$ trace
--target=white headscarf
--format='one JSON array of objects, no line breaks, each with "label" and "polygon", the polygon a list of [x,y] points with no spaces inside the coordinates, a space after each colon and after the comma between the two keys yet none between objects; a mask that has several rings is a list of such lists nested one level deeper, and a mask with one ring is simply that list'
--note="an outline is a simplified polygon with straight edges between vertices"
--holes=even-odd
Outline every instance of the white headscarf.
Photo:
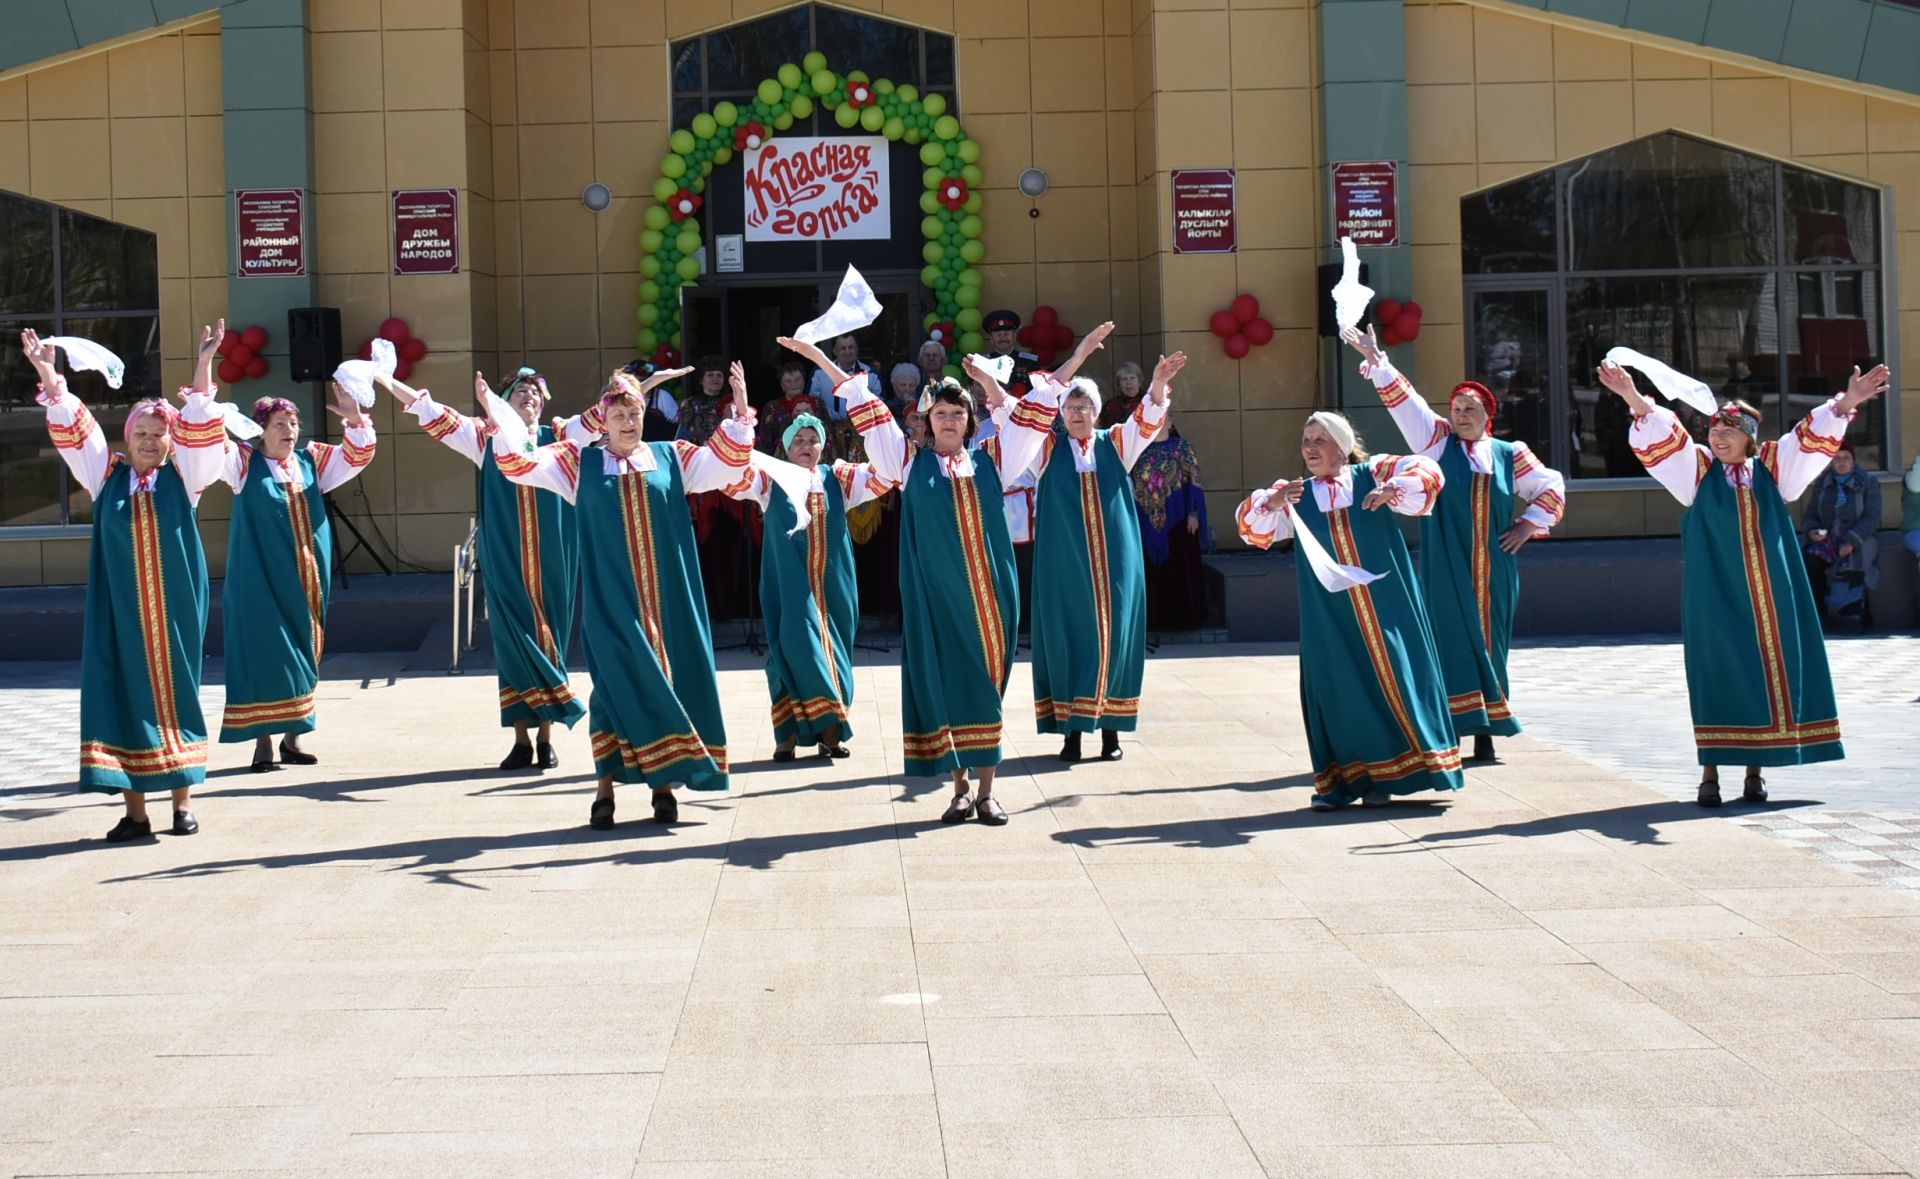
[{"label": "white headscarf", "polygon": [[1318,411],[1309,416],[1305,424],[1321,426],[1342,450],[1343,456],[1351,456],[1357,447],[1357,435],[1350,422],[1342,415],[1329,411]]},{"label": "white headscarf", "polygon": [[1061,396],[1060,401],[1063,407],[1067,398],[1077,393],[1086,395],[1091,401],[1094,415],[1097,419],[1103,408],[1103,399],[1097,383],[1087,377],[1076,377]]}]

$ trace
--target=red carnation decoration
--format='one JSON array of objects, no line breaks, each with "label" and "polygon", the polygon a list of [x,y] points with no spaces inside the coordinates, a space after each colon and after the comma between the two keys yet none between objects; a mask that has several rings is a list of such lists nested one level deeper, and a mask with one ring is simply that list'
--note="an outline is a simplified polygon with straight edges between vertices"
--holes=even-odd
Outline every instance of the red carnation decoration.
[{"label": "red carnation decoration", "polygon": [[955,324],[951,321],[942,321],[934,324],[931,328],[929,334],[929,339],[939,343],[950,350],[955,346],[958,338]]},{"label": "red carnation decoration", "polygon": [[675,222],[680,222],[692,216],[699,210],[703,203],[702,197],[685,188],[680,188],[667,204],[671,218]]},{"label": "red carnation decoration", "polygon": [[955,212],[961,211],[970,196],[967,182],[961,177],[950,177],[942,181],[938,189],[937,198],[940,203],[949,210]]},{"label": "red carnation decoration", "polygon": [[759,147],[767,138],[767,130],[764,124],[756,120],[736,129],[735,142],[736,150],[749,150]]},{"label": "red carnation decoration", "polygon": [[857,110],[871,105],[875,100],[875,95],[869,83],[856,81],[849,83],[847,88],[848,104]]}]

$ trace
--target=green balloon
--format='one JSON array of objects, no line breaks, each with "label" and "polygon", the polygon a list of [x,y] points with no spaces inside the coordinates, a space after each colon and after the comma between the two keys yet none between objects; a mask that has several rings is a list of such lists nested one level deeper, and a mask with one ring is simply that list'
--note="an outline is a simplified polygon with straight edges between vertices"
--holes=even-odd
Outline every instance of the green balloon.
[{"label": "green balloon", "polygon": [[923,219],[921,226],[923,237],[930,240],[937,240],[944,234],[944,224],[936,217],[929,216]]},{"label": "green balloon", "polygon": [[684,157],[676,154],[670,154],[663,159],[661,166],[661,173],[668,178],[678,180],[687,173],[687,162]]},{"label": "green balloon", "polygon": [[924,139],[920,130],[916,125],[910,123],[905,127],[904,141],[910,145],[918,145]]},{"label": "green balloon", "polygon": [[823,68],[813,72],[810,82],[816,93],[823,96],[832,94],[837,88],[839,84],[838,78],[829,70]]},{"label": "green balloon", "polygon": [[[955,319],[956,327],[964,332],[981,330],[983,323],[983,314],[977,309],[978,297],[977,288],[963,287],[956,289],[955,301],[962,309],[957,312]],[[973,292],[971,303],[968,298],[968,292]]]},{"label": "green balloon", "polygon": [[817,51],[807,53],[802,61],[802,68],[809,73],[815,73],[826,68],[828,59],[824,53]]},{"label": "green balloon", "polygon": [[[958,285],[954,300],[965,310],[961,314],[966,315],[970,310],[975,321],[973,326],[976,330],[980,325],[980,315],[977,309],[982,297],[982,289],[977,285],[967,285],[963,282]],[[967,274],[977,273],[970,270],[962,272],[962,279]]]},{"label": "green balloon", "polygon": [[666,228],[670,221],[670,215],[664,205],[651,205],[643,212],[643,223],[646,229],[659,231]]},{"label": "green balloon", "polygon": [[979,214],[983,207],[983,197],[980,192],[972,191],[963,205],[963,212],[967,214]]},{"label": "green balloon", "polygon": [[950,141],[959,137],[960,131],[960,125],[957,119],[949,115],[939,117],[934,124],[934,133],[937,138]]},{"label": "green balloon", "polygon": [[652,192],[656,200],[664,202],[669,200],[678,192],[679,186],[676,180],[663,176],[655,181]]},{"label": "green balloon", "polygon": [[924,260],[929,264],[941,264],[945,257],[945,251],[938,241],[927,241],[923,247],[922,255]]},{"label": "green balloon", "polygon": [[943,207],[939,203],[937,195],[931,191],[925,191],[920,198],[920,207],[924,215],[933,216],[943,211]]},{"label": "green balloon", "polygon": [[886,118],[882,127],[882,132],[889,141],[898,141],[904,136],[906,128],[902,119],[897,116]]},{"label": "green balloon", "polygon": [[860,111],[860,123],[863,129],[869,132],[880,131],[885,124],[885,114],[879,107],[870,105]]},{"label": "green balloon", "polygon": [[684,255],[689,255],[697,252],[701,247],[701,237],[697,231],[682,231],[675,241],[676,248]]},{"label": "green balloon", "polygon": [[961,140],[957,147],[957,154],[964,164],[972,164],[977,162],[981,153],[981,149],[978,142],[969,138]]},{"label": "green balloon", "polygon": [[849,81],[870,82],[870,78],[866,72],[859,70],[848,72],[846,76]]},{"label": "green balloon", "polygon": [[773,124],[773,128],[777,131],[785,131],[791,128],[794,120],[792,114],[784,112],[775,117]]},{"label": "green balloon", "polygon": [[957,274],[963,270],[965,264],[957,253],[948,253],[943,256],[942,266],[950,273]]},{"label": "green balloon", "polygon": [[692,119],[690,124],[693,134],[698,138],[704,140],[713,138],[717,131],[718,126],[714,116],[707,113],[702,113],[697,115]]},{"label": "green balloon", "polygon": [[700,276],[700,266],[696,259],[689,257],[683,257],[675,265],[676,273],[687,282],[694,282]]},{"label": "green balloon", "polygon": [[936,312],[930,312],[923,316],[922,326],[923,330],[929,330],[936,324],[940,322],[940,318]]},{"label": "green balloon", "polygon": [[896,87],[895,94],[902,104],[912,104],[919,98],[917,88],[910,84],[903,84]]},{"label": "green balloon", "polygon": [[798,96],[798,91],[792,88],[783,87],[781,103],[786,104],[790,104],[793,99]]},{"label": "green balloon", "polygon": [[968,164],[962,166],[961,175],[970,188],[979,186],[983,180],[983,171],[976,165]]},{"label": "green balloon", "polygon": [[985,341],[980,332],[965,332],[961,334],[960,343],[961,350],[966,353],[978,353],[983,349]]},{"label": "green balloon", "polygon": [[835,121],[842,129],[849,129],[855,126],[860,120],[860,112],[851,106],[843,103],[835,109]]},{"label": "green balloon", "polygon": [[721,127],[728,128],[735,126],[738,120],[739,111],[736,105],[730,101],[722,101],[715,105],[713,112],[714,121]]},{"label": "green balloon", "polygon": [[942,232],[939,236],[942,245],[949,248],[955,247],[958,243],[957,239],[958,235],[951,232]]},{"label": "green balloon", "polygon": [[663,269],[661,261],[655,252],[643,252],[639,262],[639,271],[646,278],[657,278]]},{"label": "green balloon", "polygon": [[782,97],[783,89],[780,82],[775,79],[767,79],[760,83],[757,90],[757,97],[760,102],[769,106],[779,101]]},{"label": "green balloon", "polygon": [[673,349],[678,350],[682,347],[682,340],[680,331],[676,330],[670,335],[668,343]]},{"label": "green balloon", "polygon": [[681,155],[688,155],[696,151],[697,143],[694,136],[689,130],[679,129],[672,132],[669,142],[670,149],[674,152]]},{"label": "green balloon", "polygon": [[929,265],[922,269],[920,277],[923,286],[933,287],[943,274],[939,267],[934,265]]},{"label": "green balloon", "polygon": [[652,303],[641,303],[636,310],[636,322],[643,327],[648,327],[657,323],[660,317],[659,307]]},{"label": "green balloon", "polygon": [[715,149],[712,162],[717,166],[725,166],[733,157],[733,148],[724,145]]},{"label": "green balloon", "polygon": [[697,195],[704,192],[705,180],[696,178],[692,180],[688,187],[691,191]]},{"label": "green balloon", "polygon": [[789,105],[790,113],[794,119],[803,119],[811,116],[814,110],[814,104],[811,98],[803,94],[795,97]]},{"label": "green balloon", "polygon": [[938,167],[929,167],[923,173],[923,186],[928,190],[936,193],[945,177],[943,172]]},{"label": "green balloon", "polygon": [[[699,175],[703,177],[711,173],[713,166],[712,160],[705,160],[700,163],[699,168]],[[701,186],[697,180],[691,187],[697,193],[701,191]]]},{"label": "green balloon", "polygon": [[896,87],[893,81],[887,78],[882,78],[873,83],[874,91],[883,96],[895,94]]},{"label": "green balloon", "polygon": [[979,217],[971,215],[962,216],[959,225],[959,231],[965,238],[972,239],[980,237],[983,230],[983,223]]},{"label": "green balloon", "polygon": [[957,158],[949,156],[941,165],[943,172],[950,177],[960,176],[963,166]]},{"label": "green balloon", "polygon": [[967,379],[962,369],[958,366],[954,364],[949,364],[943,367],[943,374],[964,382]]},{"label": "green balloon", "polygon": [[782,86],[788,88],[798,88],[804,79],[804,75],[799,65],[791,63],[781,64],[777,71],[777,78]]},{"label": "green balloon", "polygon": [[929,167],[936,167],[942,164],[946,158],[946,150],[943,144],[935,142],[929,142],[922,145],[919,155],[922,164]]},{"label": "green balloon", "polygon": [[970,265],[977,265],[983,260],[985,253],[983,244],[977,240],[965,241],[959,248],[960,258]]},{"label": "green balloon", "polygon": [[937,93],[930,93],[923,98],[923,108],[927,116],[936,119],[947,112],[947,101],[943,96]]},{"label": "green balloon", "polygon": [[980,288],[983,284],[983,277],[979,272],[970,270],[962,272],[960,276],[960,282],[964,285]]},{"label": "green balloon", "polygon": [[638,290],[638,295],[640,303],[650,303],[655,302],[661,298],[662,294],[659,284],[650,279],[640,283]]},{"label": "green balloon", "polygon": [[636,332],[635,341],[637,351],[643,356],[652,354],[658,348],[658,335],[653,329],[642,329]]},{"label": "green balloon", "polygon": [[660,251],[665,240],[662,232],[650,228],[642,231],[638,238],[643,253],[652,254]]}]

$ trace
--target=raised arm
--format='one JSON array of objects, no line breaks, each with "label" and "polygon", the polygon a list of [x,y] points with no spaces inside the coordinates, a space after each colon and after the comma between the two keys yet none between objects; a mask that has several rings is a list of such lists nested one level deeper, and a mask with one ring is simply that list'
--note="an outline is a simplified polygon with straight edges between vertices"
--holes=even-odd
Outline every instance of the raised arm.
[{"label": "raised arm", "polygon": [[209,327],[203,327],[193,385],[185,394],[182,410],[172,423],[175,467],[192,495],[197,497],[215,482],[225,482],[237,490],[244,474],[247,453],[227,435],[224,415],[227,408],[217,403],[217,389],[211,381],[216,350],[225,334],[224,319]]},{"label": "raised arm", "polygon": [[1380,455],[1369,460],[1377,486],[1362,506],[1369,510],[1384,506],[1399,514],[1410,516],[1423,516],[1431,511],[1444,485],[1444,477],[1436,460],[1420,455],[1400,456]]},{"label": "raised arm", "polygon": [[845,507],[851,509],[881,497],[898,485],[886,479],[876,470],[872,462],[852,463],[837,459],[832,466],[833,477],[840,483]]},{"label": "raised arm", "polygon": [[1651,475],[1683,505],[1692,505],[1700,479],[1710,463],[1710,452],[1692,440],[1671,410],[1653,403],[1638,391],[1630,374],[1619,365],[1603,361],[1597,372],[1602,385],[1626,401],[1633,415],[1628,441],[1634,454]]},{"label": "raised arm", "polygon": [[1304,480],[1291,481],[1278,480],[1269,488],[1257,490],[1239,504],[1235,514],[1236,523],[1242,540],[1252,546],[1265,549],[1278,541],[1291,538],[1293,527],[1292,515],[1283,509],[1283,504],[1298,503],[1306,485]]},{"label": "raised arm", "polygon": [[[1831,461],[1860,405],[1885,392],[1890,387],[1891,375],[1888,366],[1881,364],[1865,375],[1855,366],[1846,389],[1815,409],[1773,447],[1770,464],[1783,497],[1790,501],[1799,498]],[[1763,447],[1763,461],[1768,458]]]},{"label": "raised arm", "polygon": [[723,419],[706,444],[698,447],[687,441],[676,442],[676,450],[682,467],[683,481],[689,494],[715,490],[726,491],[730,494],[752,481],[753,474],[748,468],[754,451],[755,431],[755,415],[747,399],[743,377],[733,388],[732,415]]},{"label": "raised arm", "polygon": [[903,482],[910,456],[906,438],[887,406],[857,373],[851,379],[817,346],[787,337],[779,337],[777,342],[805,359],[811,360],[836,380],[833,401],[845,403],[844,415],[862,436],[872,470],[891,485]]},{"label": "raised arm", "polygon": [[21,332],[22,350],[39,377],[40,388],[36,399],[46,409],[48,430],[57,451],[77,482],[92,496],[97,495],[110,468],[111,459],[107,438],[89,409],[70,392],[63,377],[55,367],[56,347],[43,343],[33,329]]},{"label": "raised arm", "polygon": [[336,406],[328,408],[343,422],[343,443],[336,445],[318,442],[308,443],[307,449],[315,464],[319,489],[324,495],[355,478],[373,459],[376,446],[376,435],[371,419],[365,417],[351,394],[335,382],[332,387]]},{"label": "raised arm", "polygon": [[1369,327],[1364,335],[1352,327],[1342,332],[1342,339],[1362,355],[1361,375],[1371,380],[1411,450],[1431,457],[1442,449],[1452,430],[1450,422],[1434,412],[1409,381],[1395,369],[1379,344],[1373,328]]},{"label": "raised arm", "polygon": [[1183,368],[1187,358],[1182,351],[1168,356],[1162,356],[1156,364],[1146,396],[1142,397],[1131,415],[1112,429],[1112,439],[1125,469],[1130,470],[1161,431],[1169,404],[1171,379]]},{"label": "raised arm", "polygon": [[[1033,376],[1033,385],[1027,395],[1014,404],[999,432],[979,449],[992,457],[998,468],[1003,486],[1010,486],[1039,462],[1045,450],[1064,390],[1055,377],[1037,371]],[[977,368],[970,358],[964,363],[969,375],[982,382],[983,388],[992,377]]]},{"label": "raised arm", "polygon": [[[483,463],[489,432],[480,420],[438,404],[426,389],[417,390],[394,378],[378,381],[401,402],[403,408],[415,417],[427,434],[479,465]],[[483,375],[475,372],[476,397],[484,404],[484,394],[490,390]]]},{"label": "raised arm", "polygon": [[1057,384],[1064,387],[1070,383],[1083,365],[1093,354],[1104,346],[1104,340],[1116,329],[1113,321],[1107,321],[1090,330],[1081,340],[1066,364],[1051,375]]}]

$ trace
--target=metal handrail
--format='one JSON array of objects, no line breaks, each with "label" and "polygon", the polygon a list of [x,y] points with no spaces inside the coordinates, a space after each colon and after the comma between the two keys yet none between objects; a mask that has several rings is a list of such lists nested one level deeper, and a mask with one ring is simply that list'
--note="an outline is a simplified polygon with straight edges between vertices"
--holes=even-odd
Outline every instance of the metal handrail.
[{"label": "metal handrail", "polygon": [[[469,532],[464,542],[455,547],[453,563],[453,601],[450,675],[463,674],[463,651],[474,651],[474,604],[475,588],[480,574],[476,521],[470,517]],[[466,594],[464,638],[462,632],[462,591]]]}]

